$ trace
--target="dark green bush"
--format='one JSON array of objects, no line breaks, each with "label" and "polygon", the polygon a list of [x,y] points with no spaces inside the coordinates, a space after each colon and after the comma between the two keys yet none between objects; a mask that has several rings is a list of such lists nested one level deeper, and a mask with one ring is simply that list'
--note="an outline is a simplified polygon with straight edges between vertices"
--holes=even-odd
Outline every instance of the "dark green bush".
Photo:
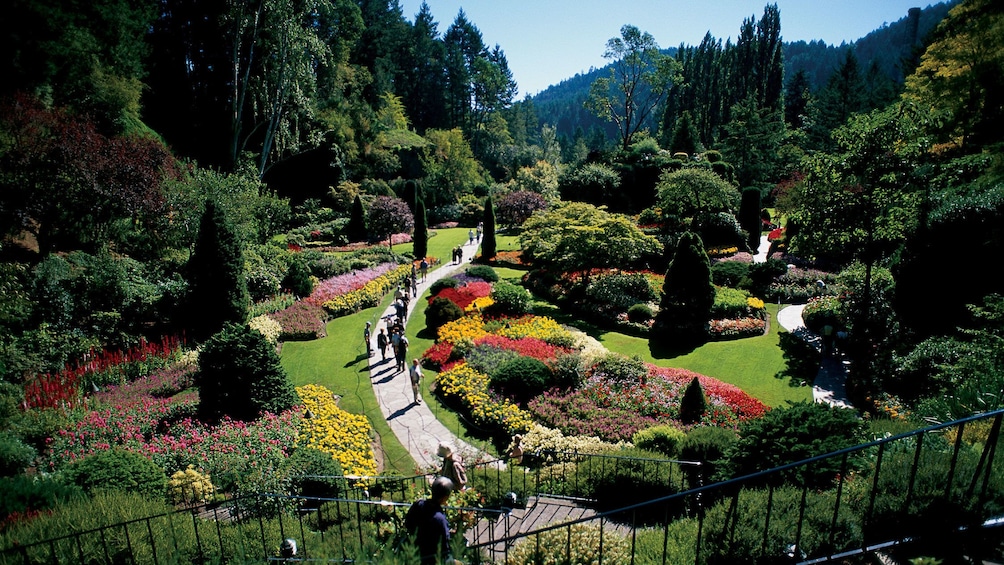
[{"label": "dark green bush", "polygon": [[455,288],[460,284],[457,280],[451,277],[444,277],[433,282],[430,286],[429,293],[430,291],[430,296],[434,296],[444,289],[449,288]]},{"label": "dark green bush", "polygon": [[310,271],[305,262],[299,258],[292,261],[292,262],[281,284],[282,288],[301,298],[309,296],[313,290],[313,282]]},{"label": "dark green bush", "polygon": [[151,460],[142,455],[119,448],[114,448],[89,455],[68,465],[62,473],[66,481],[89,491],[100,489],[114,490],[140,494],[153,500],[163,500],[166,494],[167,478],[165,471]]},{"label": "dark green bush", "polygon": [[308,497],[331,498],[337,498],[345,494],[345,479],[335,477],[341,476],[343,472],[339,462],[333,458],[330,454],[314,448],[306,447],[300,447],[295,450],[286,462],[288,472],[290,476],[293,493]]},{"label": "dark green bush", "polygon": [[694,376],[688,385],[681,400],[680,409],[680,420],[685,424],[693,424],[700,421],[707,409],[708,405],[708,401],[698,378]]},{"label": "dark green bush", "polygon": [[7,432],[0,432],[0,477],[4,477],[18,474],[24,471],[32,462],[37,454],[34,448],[26,444],[14,434]]},{"label": "dark green bush", "polygon": [[438,329],[443,325],[447,323],[464,317],[464,313],[462,309],[453,302],[446,298],[440,297],[434,297],[426,310],[426,325],[427,329],[434,334],[438,333]]},{"label": "dark green bush", "polygon": [[637,431],[632,438],[632,443],[638,448],[660,453],[667,457],[673,458],[677,456],[680,445],[687,435],[681,430],[671,425],[660,425]]},{"label": "dark green bush", "polygon": [[554,386],[565,389],[576,388],[584,381],[587,376],[586,368],[584,365],[582,354],[575,352],[564,355],[559,355],[552,365]]},{"label": "dark green bush", "polygon": [[[794,487],[780,487],[770,493],[765,489],[742,491],[735,505],[732,498],[727,498],[712,506],[705,515],[701,552],[708,565],[750,565],[766,563],[788,563],[831,554],[840,550],[861,545],[862,534],[857,517],[848,505],[840,505],[833,528],[836,497],[833,491],[809,491],[802,514],[802,489]],[[797,559],[791,560],[789,555],[796,540],[792,525],[797,523],[802,516]],[[770,519],[765,543],[764,527],[769,501]]]},{"label": "dark green bush", "polygon": [[506,281],[498,281],[493,286],[490,297],[496,302],[490,306],[488,310],[488,314],[493,315],[520,316],[530,312],[531,297],[528,291],[521,286],[510,283]]},{"label": "dark green bush", "polygon": [[591,372],[593,376],[607,379],[616,382],[639,383],[648,376],[648,367],[638,356],[630,357],[615,353],[608,353],[598,359],[592,368]]},{"label": "dark green bush", "polygon": [[743,278],[748,276],[750,269],[750,264],[739,261],[721,261],[712,265],[711,271],[714,284],[727,287],[737,288],[740,282]]},{"label": "dark green bush", "polygon": [[651,306],[644,303],[633,304],[628,310],[627,313],[628,320],[635,323],[644,323],[650,320],[655,316]]},{"label": "dark green bush", "polygon": [[679,459],[685,461],[700,462],[701,466],[688,466],[684,467],[691,489],[708,483],[716,477],[723,458],[737,440],[736,434],[729,430],[714,426],[701,426],[692,428],[680,444],[679,449]]},{"label": "dark green bush", "polygon": [[[800,402],[784,408],[775,408],[769,411],[761,418],[744,422],[740,427],[739,439],[727,455],[730,476],[739,476],[776,467],[832,452],[861,443],[865,440],[864,427],[855,410],[835,407],[822,403]],[[818,488],[829,488],[840,469],[841,462],[839,458],[818,463],[807,469],[796,469],[776,476],[778,481],[782,479]]]},{"label": "dark green bush", "polygon": [[476,264],[468,267],[465,272],[469,276],[481,278],[487,282],[491,282],[493,283],[499,280],[498,274],[496,272],[490,265]]},{"label": "dark green bush", "polygon": [[552,378],[552,371],[542,362],[533,358],[520,356],[506,362],[491,374],[491,384],[503,393],[523,403],[542,393],[550,386]]},{"label": "dark green bush", "polygon": [[[598,510],[611,510],[674,494],[679,491],[679,480],[671,480],[671,474],[678,479],[678,469],[675,464],[665,462],[662,454],[637,448],[626,448],[609,454],[618,458],[589,457],[576,465],[575,476],[565,479],[573,485],[578,485],[579,495],[595,499]],[[656,505],[651,508],[640,510],[634,518],[643,523],[649,521],[659,522],[667,515],[665,505]],[[671,513],[683,508],[673,508]]]},{"label": "dark green bush", "polygon": [[62,482],[51,476],[34,476],[30,477],[22,475],[0,479],[0,523],[4,522],[5,518],[15,513],[24,513],[28,511],[43,511],[57,506],[69,500],[83,495],[83,491],[75,485]]},{"label": "dark green bush", "polygon": [[612,274],[599,277],[592,282],[586,290],[586,298],[592,303],[602,308],[607,307],[618,312],[624,312],[634,304],[654,301],[657,297],[647,278],[641,274]]},{"label": "dark green bush", "polygon": [[294,406],[298,401],[292,384],[281,365],[274,346],[260,333],[245,325],[229,324],[206,342],[199,357],[199,369],[196,380],[200,396],[199,415],[201,419],[212,422],[220,420],[224,415],[243,421],[255,420],[263,411],[277,414]]}]

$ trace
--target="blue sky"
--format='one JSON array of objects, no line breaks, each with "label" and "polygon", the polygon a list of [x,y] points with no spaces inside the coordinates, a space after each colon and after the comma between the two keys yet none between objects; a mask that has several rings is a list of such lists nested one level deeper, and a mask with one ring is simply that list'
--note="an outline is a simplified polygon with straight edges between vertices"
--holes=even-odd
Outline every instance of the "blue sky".
[{"label": "blue sky", "polygon": [[[661,47],[698,44],[708,31],[718,39],[735,38],[744,18],[760,19],[767,3],[776,3],[780,11],[782,36],[784,41],[819,40],[835,45],[853,41],[882,26],[905,17],[910,7],[924,7],[938,2],[906,0],[717,0],[426,0],[442,34],[447,30],[461,8],[478,28],[489,46],[499,45],[505,53],[520,90],[519,98],[536,93],[575,75],[606,64],[602,56],[607,39],[618,36],[621,25],[630,24],[652,35]],[[423,0],[401,0],[405,17],[413,22]]]}]

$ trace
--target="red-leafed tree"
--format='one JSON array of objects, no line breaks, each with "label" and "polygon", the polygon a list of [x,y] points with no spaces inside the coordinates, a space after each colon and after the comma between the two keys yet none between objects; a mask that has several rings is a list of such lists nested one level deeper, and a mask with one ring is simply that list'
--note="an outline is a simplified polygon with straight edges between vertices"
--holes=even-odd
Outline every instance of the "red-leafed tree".
[{"label": "red-leafed tree", "polygon": [[508,227],[513,227],[521,225],[536,211],[546,209],[548,205],[547,201],[539,194],[529,191],[515,191],[506,194],[499,198],[495,207],[498,223]]},{"label": "red-leafed tree", "polygon": [[414,227],[414,218],[410,209],[405,201],[399,198],[384,196],[378,196],[369,207],[367,224],[371,236],[388,239],[389,246],[392,246],[391,235],[398,233],[407,233],[412,231]]},{"label": "red-leafed tree", "polygon": [[42,254],[61,248],[96,248],[106,241],[111,223],[120,219],[131,219],[143,224],[162,214],[165,201],[161,188],[163,179],[177,175],[176,163],[166,148],[157,140],[135,136],[108,137],[99,133],[93,121],[58,108],[47,108],[34,98],[24,95],[16,95],[0,101],[0,224],[9,236],[25,231],[35,235]]}]

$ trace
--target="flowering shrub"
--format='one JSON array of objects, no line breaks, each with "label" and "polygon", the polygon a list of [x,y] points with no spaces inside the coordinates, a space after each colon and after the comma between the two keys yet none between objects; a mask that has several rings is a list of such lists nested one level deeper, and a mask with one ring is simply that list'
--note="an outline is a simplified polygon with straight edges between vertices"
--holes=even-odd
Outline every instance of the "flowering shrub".
[{"label": "flowering shrub", "polygon": [[281,326],[280,340],[284,341],[305,340],[317,339],[326,335],[325,323],[326,313],[323,308],[306,301],[297,301],[288,307],[271,315]]},{"label": "flowering shrub", "polygon": [[324,302],[323,306],[333,317],[337,317],[350,314],[365,308],[376,306],[385,295],[411,273],[411,265],[402,265],[391,271],[377,277],[364,284],[362,287],[334,297]]},{"label": "flowering shrub", "polygon": [[714,339],[729,339],[762,336],[766,330],[766,321],[758,317],[745,317],[747,318],[711,320],[709,323],[708,330],[709,335]]},{"label": "flowering shrub", "polygon": [[168,493],[172,500],[176,504],[202,503],[211,500],[216,489],[212,483],[209,475],[201,473],[189,464],[186,469],[177,471],[171,475],[168,484]]},{"label": "flowering shrub", "polygon": [[250,320],[249,327],[260,333],[273,345],[277,343],[279,339],[282,330],[281,326],[278,322],[267,315],[260,315]]},{"label": "flowering shrub", "polygon": [[468,412],[477,425],[497,429],[509,436],[527,431],[532,423],[529,414],[508,400],[493,397],[489,389],[490,376],[473,369],[465,363],[461,363],[439,374],[437,382],[437,393],[447,402]]},{"label": "flowering shrub", "polygon": [[310,410],[313,416],[303,420],[300,436],[298,443],[328,453],[339,462],[345,474],[372,476],[377,475],[377,468],[371,445],[372,429],[366,416],[352,414],[341,409],[336,405],[335,398],[330,390],[320,385],[308,385],[296,388],[306,410]]}]

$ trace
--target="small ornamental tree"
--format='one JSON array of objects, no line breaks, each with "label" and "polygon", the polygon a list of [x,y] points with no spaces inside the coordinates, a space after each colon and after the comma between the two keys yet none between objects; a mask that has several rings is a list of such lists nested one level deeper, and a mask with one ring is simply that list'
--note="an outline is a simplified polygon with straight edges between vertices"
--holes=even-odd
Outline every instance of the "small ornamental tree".
[{"label": "small ornamental tree", "polygon": [[205,344],[199,356],[199,370],[196,376],[196,384],[199,388],[200,405],[198,410],[200,419],[209,422],[216,422],[226,416],[243,421],[255,420],[262,412],[279,413],[297,404],[297,397],[292,384],[281,365],[274,346],[260,333],[243,324],[227,324],[221,331],[210,338]]},{"label": "small ornamental tree", "polygon": [[496,226],[496,217],[492,198],[489,194],[484,205],[482,245],[481,243],[482,258],[486,260],[492,259],[496,256],[497,250],[496,236],[495,232]]},{"label": "small ornamental tree", "polygon": [[709,260],[700,237],[692,232],[686,232],[681,236],[676,253],[667,270],[660,310],[649,338],[661,345],[668,345],[675,340],[682,344],[692,344],[701,341],[707,333],[706,327],[715,298],[715,289],[711,279],[711,269]]},{"label": "small ornamental tree", "polygon": [[694,377],[688,385],[681,400],[679,416],[681,421],[685,424],[693,424],[700,421],[707,409],[708,403],[698,377]]},{"label": "small ornamental tree", "polygon": [[419,198],[416,204],[414,219],[414,226],[413,246],[415,259],[425,258],[428,254],[428,221],[424,199]]},{"label": "small ornamental tree", "polygon": [[371,235],[380,239],[387,238],[390,247],[392,248],[391,236],[396,233],[410,233],[414,227],[414,220],[412,212],[403,199],[385,196],[379,196],[371,204],[368,215],[368,229]]},{"label": "small ornamental tree", "polygon": [[227,323],[243,324],[247,319],[250,300],[244,269],[242,242],[221,208],[210,199],[206,204],[194,250],[188,264],[189,288],[188,304],[190,316],[189,327],[192,336],[198,341],[205,339],[217,332]]},{"label": "small ornamental tree", "polygon": [[546,209],[548,205],[547,201],[538,193],[523,190],[508,193],[499,198],[496,208],[498,222],[501,226],[512,227],[519,227],[537,211]]},{"label": "small ornamental tree", "polygon": [[366,241],[368,237],[367,228],[365,218],[365,212],[361,198],[358,194],[354,198],[349,222],[346,229],[346,234],[350,242]]}]

